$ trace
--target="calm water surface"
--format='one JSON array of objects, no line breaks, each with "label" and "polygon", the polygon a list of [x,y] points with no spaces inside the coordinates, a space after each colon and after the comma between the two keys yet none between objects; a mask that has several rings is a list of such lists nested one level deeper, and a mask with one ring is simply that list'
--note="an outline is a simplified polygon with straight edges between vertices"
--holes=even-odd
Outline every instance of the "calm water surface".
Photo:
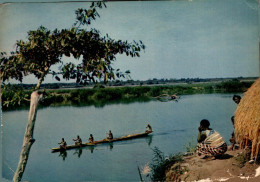
[{"label": "calm water surface", "polygon": [[[211,123],[211,127],[219,131],[228,142],[233,129],[230,119],[234,112],[237,106],[232,100],[233,94],[207,94],[205,95],[194,95],[182,96],[179,102],[164,102],[154,101],[139,103],[106,105],[106,106],[99,108],[93,106],[81,107],[50,107],[38,110],[38,112],[34,135],[36,141],[32,146],[27,166],[23,178],[24,181],[76,181],[139,181],[139,176],[137,166],[141,167],[152,161],[153,155],[153,149],[156,145],[166,155],[185,151],[189,142],[196,143],[197,131],[200,120],[205,118],[209,119]],[[2,174],[3,178],[11,180],[13,175],[12,170],[15,170],[18,162],[29,111],[11,111],[3,113],[4,125],[4,132],[2,140]],[[148,121],[153,128],[154,133],[149,137],[113,143],[113,145],[106,144],[93,147],[87,147],[80,150],[76,149],[67,151],[66,155],[60,155],[60,153],[51,153],[51,148],[57,146],[63,136],[68,144],[73,144],[72,138],[76,138],[76,135],[80,135],[84,143],[88,138],[91,132],[96,140],[103,139],[110,128],[116,138],[128,134],[139,133],[145,131],[145,127]]]}]

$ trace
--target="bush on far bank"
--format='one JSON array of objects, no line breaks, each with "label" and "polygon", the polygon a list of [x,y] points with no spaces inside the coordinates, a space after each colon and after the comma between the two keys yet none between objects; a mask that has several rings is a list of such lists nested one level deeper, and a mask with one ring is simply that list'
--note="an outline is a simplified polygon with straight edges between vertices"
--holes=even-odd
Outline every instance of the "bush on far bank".
[{"label": "bush on far bank", "polygon": [[[42,106],[61,105],[83,105],[96,105],[100,106],[111,103],[119,102],[128,103],[136,101],[148,101],[154,98],[163,94],[174,95],[172,94],[181,95],[197,94],[216,93],[233,93],[243,92],[247,90],[253,83],[253,81],[241,82],[238,80],[234,79],[230,81],[226,81],[219,83],[210,82],[210,83],[183,84],[175,85],[164,85],[142,86],[109,87],[104,88],[99,86],[97,87],[90,88],[58,89],[44,90],[44,98],[41,104]],[[32,90],[25,90],[22,86],[18,85],[13,85],[9,84],[2,87],[2,96],[3,110],[11,110],[29,107],[29,100]]]}]

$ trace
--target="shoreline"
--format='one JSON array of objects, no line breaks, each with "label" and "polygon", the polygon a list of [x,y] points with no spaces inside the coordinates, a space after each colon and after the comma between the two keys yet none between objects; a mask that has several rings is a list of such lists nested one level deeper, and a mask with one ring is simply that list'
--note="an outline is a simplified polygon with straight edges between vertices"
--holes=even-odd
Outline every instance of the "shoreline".
[{"label": "shoreline", "polygon": [[[184,161],[179,164],[174,164],[166,173],[166,181],[189,181],[206,182],[225,181],[229,182],[246,181],[253,182],[260,181],[260,164],[250,163],[247,161],[242,160],[240,156],[246,152],[245,150],[238,149],[240,150],[227,151],[222,158],[212,160],[203,159],[195,154],[188,156],[184,156]],[[180,170],[178,175],[176,172],[176,166],[180,164]]]},{"label": "shoreline", "polygon": [[[253,82],[228,81],[230,82],[220,82],[222,83],[210,82],[199,83],[185,84],[183,83],[171,85],[172,84],[158,85],[128,86],[107,87],[89,88],[78,88],[70,89],[72,88],[56,89],[41,89],[42,92],[44,92],[44,98],[42,103],[40,107],[53,106],[67,106],[76,105],[74,106],[86,105],[103,106],[107,104],[114,103],[129,103],[139,101],[143,102],[146,101],[150,101],[158,98],[158,96],[165,95],[178,95],[176,96],[199,94],[226,93],[243,93],[251,86]],[[24,88],[17,85],[10,85],[2,91],[3,110],[10,110],[25,109],[29,108],[30,103],[28,101],[33,90],[25,90]],[[14,97],[17,100],[13,100]]]}]

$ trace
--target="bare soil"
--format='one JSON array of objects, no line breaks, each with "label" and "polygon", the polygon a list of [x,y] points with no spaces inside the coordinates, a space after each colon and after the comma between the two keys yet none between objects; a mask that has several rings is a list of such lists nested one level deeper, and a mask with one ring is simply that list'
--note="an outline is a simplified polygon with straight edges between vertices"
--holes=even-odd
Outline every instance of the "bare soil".
[{"label": "bare soil", "polygon": [[259,164],[251,163],[245,160],[246,155],[245,151],[241,150],[237,150],[233,151],[227,151],[221,158],[215,159],[203,159],[202,157],[195,154],[193,155],[184,157],[184,161],[180,164],[176,164],[172,166],[170,170],[166,174],[166,181],[194,181],[213,182],[217,181],[238,182],[242,181],[251,182],[260,182],[260,175],[256,177],[256,168],[260,173],[260,168]]}]

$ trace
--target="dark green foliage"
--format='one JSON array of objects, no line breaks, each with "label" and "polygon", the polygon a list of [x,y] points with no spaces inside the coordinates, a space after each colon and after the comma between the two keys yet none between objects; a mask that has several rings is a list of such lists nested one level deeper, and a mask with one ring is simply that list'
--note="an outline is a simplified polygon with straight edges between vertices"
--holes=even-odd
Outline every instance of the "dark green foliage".
[{"label": "dark green foliage", "polygon": [[[176,94],[179,96],[181,95],[192,94],[217,93],[226,93],[228,89],[225,89],[213,83],[211,84],[197,84],[173,85],[151,86],[117,87],[104,88],[102,85],[97,86],[92,89],[90,88],[87,89],[83,88],[47,90],[41,105],[45,106],[56,105],[94,105],[99,107],[108,104],[121,102],[122,103],[129,103],[137,101],[142,102],[151,100],[163,94],[169,95]],[[21,86],[17,85],[8,85],[3,88],[3,107],[6,111],[8,105],[11,109],[18,108],[24,106],[29,106],[29,102],[21,98],[24,97],[29,99],[30,90],[24,90]],[[241,85],[240,82],[236,82],[243,88],[239,88],[236,86],[236,91],[247,88],[251,86],[252,82],[246,82]],[[14,98],[14,101],[11,100]]]},{"label": "dark green foliage", "polygon": [[68,99],[69,100],[76,102],[88,102],[91,98],[95,92],[95,89],[73,89],[71,92],[71,93]]},{"label": "dark green foliage", "polygon": [[96,90],[96,91],[93,96],[94,99],[97,100],[102,100],[100,101],[104,100],[106,101],[117,100],[122,99],[122,96],[123,94],[120,89],[106,88],[108,89],[100,89]]},{"label": "dark green foliage", "polygon": [[182,157],[180,154],[171,156],[169,157],[165,157],[162,151],[161,151],[156,147],[155,146],[153,150],[154,154],[154,155],[152,163],[150,165],[152,171],[151,180],[154,181],[165,181],[166,177],[166,172],[172,165],[177,163],[183,161]]},{"label": "dark green foliage", "polygon": [[4,110],[8,108],[11,109],[15,109],[18,105],[18,107],[22,107],[28,105],[29,105],[29,97],[31,93],[30,91],[25,91],[23,87],[18,85],[14,85],[8,84],[9,85],[4,85],[2,88],[2,98],[3,106],[2,106]]},{"label": "dark green foliage", "polygon": [[234,79],[230,81],[226,81],[221,83],[217,85],[216,86],[217,89],[221,89],[226,91],[227,92],[243,92],[247,90],[247,88],[249,88],[253,83],[253,81],[249,82],[242,82],[236,79]]},{"label": "dark green foliage", "polygon": [[[129,95],[129,97],[141,97],[146,96],[149,91],[150,91],[151,87],[143,87],[137,86],[135,87],[130,87],[127,89],[126,89],[125,93]],[[122,90],[124,90],[123,88]]]},{"label": "dark green foliage", "polygon": [[52,104],[53,103],[61,103],[65,100],[65,96],[61,94],[57,94],[49,92],[48,91],[46,95],[44,95],[44,99],[41,101],[41,105],[46,106],[48,106]]},{"label": "dark green foliage", "polygon": [[162,93],[163,88],[161,87],[152,87],[150,90],[150,94],[153,98],[154,97],[161,95]]}]

